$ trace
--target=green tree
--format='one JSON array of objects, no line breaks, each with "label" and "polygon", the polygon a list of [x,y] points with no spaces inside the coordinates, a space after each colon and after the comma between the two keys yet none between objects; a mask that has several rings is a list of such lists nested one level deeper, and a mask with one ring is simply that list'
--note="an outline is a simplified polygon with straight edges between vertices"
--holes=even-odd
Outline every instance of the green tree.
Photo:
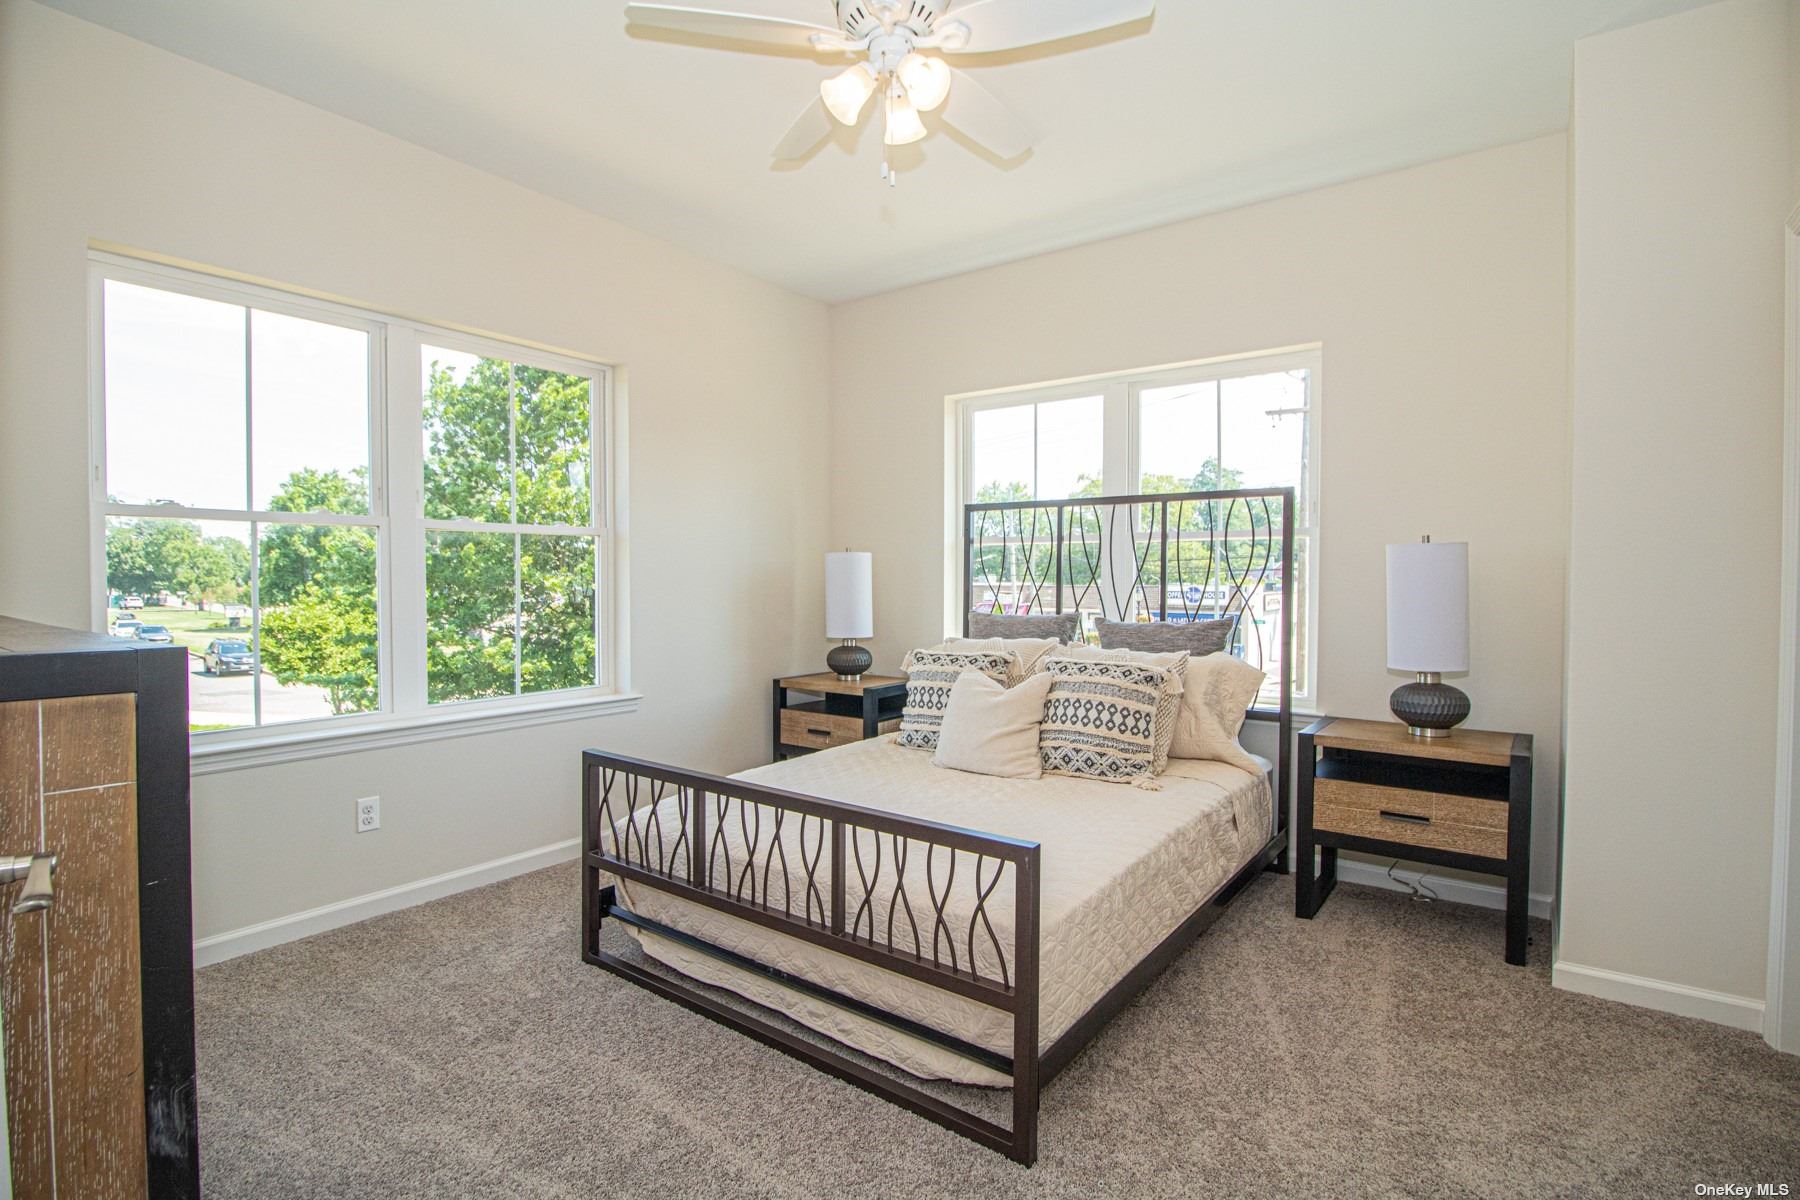
[{"label": "green tree", "polygon": [[250,561],[248,546],[234,538],[216,536],[199,540],[190,549],[184,562],[178,571],[176,591],[202,608],[211,603],[231,603],[241,598],[247,589]]},{"label": "green tree", "polygon": [[[294,600],[311,584],[327,593],[368,591],[374,586],[376,546],[372,529],[358,526],[267,524],[260,533],[258,594],[263,606],[279,606]],[[270,511],[295,513],[322,512],[341,514],[365,514],[369,511],[366,471],[359,467],[349,474],[304,468],[291,474],[270,501]]]},{"label": "green tree", "polygon": [[362,595],[328,592],[310,584],[281,607],[265,608],[261,615],[261,661],[281,685],[305,684],[325,689],[333,714],[372,711],[378,707],[377,617],[372,589]]},{"label": "green tree", "polygon": [[[588,536],[443,532],[432,535],[427,548],[427,658],[429,698],[442,701],[511,694],[583,686],[595,681],[595,544]],[[591,516],[591,397],[588,379],[483,358],[461,375],[434,362],[423,399],[426,440],[425,507],[428,518],[526,524],[587,525]]]},{"label": "green tree", "polygon": [[248,585],[249,558],[247,546],[228,537],[203,538],[199,525],[189,521],[158,518],[115,518],[108,526],[106,547],[108,587],[126,593],[150,594],[167,591],[191,600],[228,600],[237,597]]},{"label": "green tree", "polygon": [[115,518],[109,522],[106,539],[107,581],[110,588],[120,592],[140,594],[155,591],[163,573],[160,562],[154,560],[147,524],[141,521]]},{"label": "green tree", "polygon": [[1028,485],[1018,481],[1012,481],[1007,483],[991,482],[984,484],[978,491],[974,503],[1005,503],[1034,500]]}]

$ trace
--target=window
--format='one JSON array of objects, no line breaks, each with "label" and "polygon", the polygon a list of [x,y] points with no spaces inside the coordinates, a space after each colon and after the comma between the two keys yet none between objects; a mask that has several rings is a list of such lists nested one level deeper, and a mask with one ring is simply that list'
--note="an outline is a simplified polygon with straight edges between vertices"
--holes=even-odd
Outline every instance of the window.
[{"label": "window", "polygon": [[[963,502],[1034,500],[1289,486],[1296,488],[1294,689],[1296,700],[1313,698],[1314,642],[1310,616],[1316,595],[1317,431],[1320,353],[1310,350],[1248,357],[962,399],[961,406],[960,492]],[[1272,697],[1278,686],[1272,674],[1266,693]]]},{"label": "window", "polygon": [[598,532],[593,522],[591,378],[428,345],[422,349],[427,619],[427,695],[431,704],[583,687],[593,682],[596,662],[595,572]]},{"label": "window", "polygon": [[334,733],[470,716],[617,693],[607,628],[611,618],[606,454],[611,378],[603,366],[251,286],[99,254],[94,257],[96,624],[116,636],[172,642],[190,651],[190,722],[198,748],[239,743],[265,726]]}]

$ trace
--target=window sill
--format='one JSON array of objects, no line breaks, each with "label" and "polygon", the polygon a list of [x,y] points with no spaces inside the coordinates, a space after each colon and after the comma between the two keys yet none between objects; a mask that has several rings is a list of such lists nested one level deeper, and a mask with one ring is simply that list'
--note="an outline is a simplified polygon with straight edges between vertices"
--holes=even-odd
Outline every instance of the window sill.
[{"label": "window sill", "polygon": [[375,715],[269,729],[217,737],[201,733],[191,739],[190,774],[199,776],[423,743],[430,741],[633,712],[639,708],[640,694],[612,694],[534,699],[525,702],[469,703],[420,713]]}]

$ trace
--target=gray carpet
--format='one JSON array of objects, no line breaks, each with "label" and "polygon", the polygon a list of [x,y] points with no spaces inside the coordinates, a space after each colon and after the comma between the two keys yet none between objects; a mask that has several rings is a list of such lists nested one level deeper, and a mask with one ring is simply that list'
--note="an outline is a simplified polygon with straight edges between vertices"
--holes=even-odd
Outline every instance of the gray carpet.
[{"label": "gray carpet", "polygon": [[1550,989],[1546,927],[1538,922],[1528,969],[1501,963],[1499,914],[1342,885],[1313,923],[1291,917],[1291,880],[1268,875],[1044,1093],[1040,1163],[1031,1171],[578,961],[575,866],[570,864],[206,969],[198,977],[203,1182],[209,1199],[310,1197],[738,1197],[1543,1196],[1692,1197],[1696,1183],[1786,1182],[1800,1196],[1800,1059],[1775,1054],[1756,1036]]}]

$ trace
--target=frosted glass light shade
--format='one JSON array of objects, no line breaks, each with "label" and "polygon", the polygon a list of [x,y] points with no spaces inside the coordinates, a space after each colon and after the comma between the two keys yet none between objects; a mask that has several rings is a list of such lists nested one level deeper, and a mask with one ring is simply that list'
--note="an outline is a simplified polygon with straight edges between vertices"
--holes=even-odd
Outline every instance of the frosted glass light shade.
[{"label": "frosted glass light shade", "polygon": [[846,126],[854,126],[876,85],[876,77],[866,63],[860,63],[821,84],[822,99],[834,118]]},{"label": "frosted glass light shade", "polygon": [[1463,672],[1469,670],[1468,543],[1422,543],[1387,545],[1387,665],[1391,669],[1415,672]]},{"label": "frosted glass light shade", "polygon": [[888,111],[884,141],[889,145],[903,145],[922,140],[927,133],[917,109],[903,93],[889,97]]},{"label": "frosted glass light shade", "polygon": [[872,553],[846,551],[830,553],[826,555],[826,637],[834,639],[860,639],[872,637]]},{"label": "frosted glass light shade", "polygon": [[899,66],[898,76],[915,108],[921,112],[933,111],[945,101],[951,84],[951,68],[941,59],[916,53],[909,53]]}]

